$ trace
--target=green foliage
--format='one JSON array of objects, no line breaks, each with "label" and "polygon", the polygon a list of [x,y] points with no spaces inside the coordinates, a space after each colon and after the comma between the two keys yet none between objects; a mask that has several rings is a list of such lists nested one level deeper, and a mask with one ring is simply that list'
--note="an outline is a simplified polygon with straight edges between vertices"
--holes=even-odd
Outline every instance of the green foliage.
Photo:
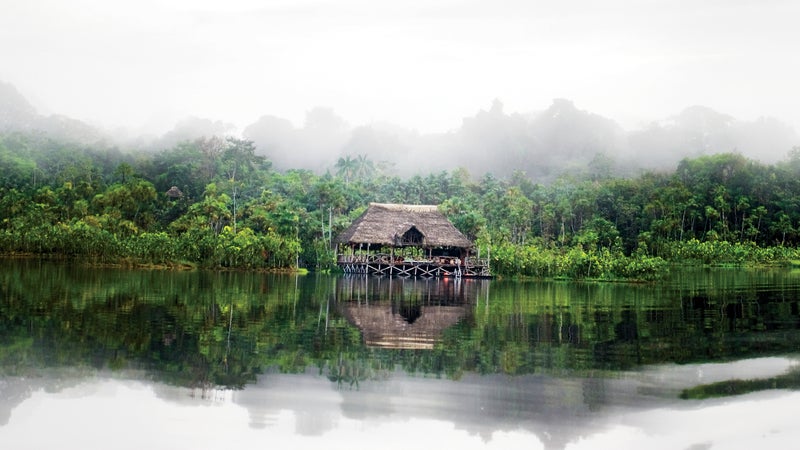
[{"label": "green foliage", "polygon": [[681,242],[671,242],[664,247],[669,260],[678,261],[688,264],[721,265],[747,265],[784,264],[800,256],[798,249],[779,246],[773,247],[760,247],[753,242],[734,242],[715,240],[702,241],[695,239]]},{"label": "green foliage", "polygon": [[[800,174],[797,151],[785,162],[766,166],[733,153],[682,160],[673,173],[645,173],[630,179],[611,178],[600,170],[588,180],[563,177],[544,187],[519,171],[506,180],[485,173],[478,182],[464,169],[399,178],[363,155],[344,155],[331,170],[337,175],[320,175],[300,169],[277,173],[249,140],[211,138],[182,143],[158,153],[130,155],[113,148],[79,148],[28,134],[0,135],[0,253],[57,254],[145,264],[187,263],[209,267],[278,268],[297,264],[327,270],[335,259],[334,239],[369,202],[437,204],[458,229],[482,247],[493,246],[493,267],[497,274],[600,279],[657,278],[664,261],[686,264],[765,264],[797,259],[794,249],[800,239]],[[174,186],[181,194],[165,195]]]},{"label": "green foliage", "polygon": [[662,278],[668,273],[667,262],[659,257],[648,256],[641,252],[628,256],[619,251],[612,251],[607,248],[585,250],[581,245],[562,249],[553,247],[547,248],[531,244],[523,246],[507,244],[491,247],[491,264],[493,272],[502,276],[525,276],[537,278],[555,278],[612,280],[633,280],[650,281]]}]

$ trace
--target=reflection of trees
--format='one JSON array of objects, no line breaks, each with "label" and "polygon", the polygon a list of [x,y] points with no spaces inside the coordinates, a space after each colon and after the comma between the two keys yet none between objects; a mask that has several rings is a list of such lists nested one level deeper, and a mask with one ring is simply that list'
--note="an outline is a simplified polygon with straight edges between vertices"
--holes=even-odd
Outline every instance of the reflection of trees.
[{"label": "reflection of trees", "polygon": [[774,389],[800,389],[800,368],[795,367],[782,375],[770,378],[760,379],[734,379],[701,385],[685,389],[681,392],[680,397],[684,399],[700,399],[731,396],[744,394],[758,391]]},{"label": "reflection of trees", "polygon": [[[797,292],[789,287],[766,290],[718,289],[690,284],[687,291],[670,291],[650,286],[494,282],[490,285],[398,282],[371,278],[368,285],[325,276],[301,278],[238,273],[117,271],[90,271],[29,261],[17,261],[0,269],[0,372],[24,375],[38,367],[68,366],[120,369],[143,369],[161,381],[200,389],[221,386],[242,388],[268,367],[294,374],[315,366],[341,389],[358,389],[364,380],[380,379],[397,367],[407,372],[459,378],[468,373],[551,374],[612,371],[665,362],[685,363],[796,351],[800,342]],[[445,328],[430,349],[368,348],[361,331],[346,319],[341,305],[378,305],[381,300],[381,282],[393,299],[390,305],[466,307],[469,313]],[[420,308],[419,323],[428,315]],[[456,294],[457,303],[447,299]]]},{"label": "reflection of trees", "polygon": [[706,296],[702,300],[684,301],[682,290],[670,291],[661,287],[596,284],[521,283],[493,283],[491,300],[478,303],[474,315],[476,323],[472,326],[449,330],[442,345],[450,351],[449,359],[461,362],[457,370],[484,373],[523,373],[631,369],[641,365],[668,362],[684,363],[791,352],[800,341],[797,291],[776,285],[776,292],[769,292],[760,284],[759,290],[742,288],[717,290],[712,287],[730,285],[734,280],[715,279],[706,287],[691,286],[690,292],[701,292]]},{"label": "reflection of trees", "polygon": [[384,378],[388,375],[388,370],[382,366],[381,361],[350,355],[350,358],[346,359],[344,354],[340,353],[338,358],[335,362],[327,361],[327,379],[337,384],[337,389],[341,389],[345,388],[358,390],[362,381],[369,380],[374,380]]}]

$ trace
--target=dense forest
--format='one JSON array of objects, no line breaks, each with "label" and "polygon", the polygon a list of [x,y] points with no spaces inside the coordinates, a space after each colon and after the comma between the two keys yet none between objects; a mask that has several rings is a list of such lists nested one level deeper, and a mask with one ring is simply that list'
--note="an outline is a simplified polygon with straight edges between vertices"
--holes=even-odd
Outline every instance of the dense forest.
[{"label": "dense forest", "polygon": [[793,150],[784,161],[767,165],[732,152],[684,159],[671,171],[647,171],[628,177],[614,176],[613,161],[598,156],[590,172],[580,176],[566,174],[546,184],[536,183],[522,171],[503,178],[458,169],[402,178],[362,154],[342,157],[323,174],[301,169],[277,171],[266,157],[258,155],[253,141],[234,138],[202,138],[152,152],[127,152],[114,147],[77,145],[54,140],[42,134],[16,132],[0,136],[0,253],[11,254],[56,255],[114,264],[185,265],[216,268],[332,268],[335,252],[333,238],[372,202],[436,204],[482,251],[491,250],[493,271],[499,275],[613,279],[658,277],[669,263],[783,263],[796,257],[800,216],[800,149]]}]

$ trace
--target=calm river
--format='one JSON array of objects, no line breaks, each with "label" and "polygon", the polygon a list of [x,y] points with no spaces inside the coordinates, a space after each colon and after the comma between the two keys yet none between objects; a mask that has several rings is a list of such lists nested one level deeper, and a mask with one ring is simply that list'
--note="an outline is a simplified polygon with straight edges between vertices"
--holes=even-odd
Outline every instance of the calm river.
[{"label": "calm river", "polygon": [[800,270],[697,269],[675,272],[670,280],[656,285],[405,279],[394,278],[91,269],[66,264],[25,260],[0,260],[0,449],[267,449],[315,448],[322,449],[496,448],[617,449],[796,448],[800,435]]}]

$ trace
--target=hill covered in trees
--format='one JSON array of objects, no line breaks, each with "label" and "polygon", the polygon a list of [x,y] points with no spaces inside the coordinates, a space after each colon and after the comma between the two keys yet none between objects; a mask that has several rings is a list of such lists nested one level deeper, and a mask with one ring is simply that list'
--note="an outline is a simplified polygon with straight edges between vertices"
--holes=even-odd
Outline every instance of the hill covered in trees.
[{"label": "hill covered in trees", "polygon": [[369,202],[438,204],[457,227],[484,249],[491,245],[494,271],[501,274],[603,278],[652,278],[663,270],[664,261],[733,263],[778,261],[796,257],[794,249],[800,239],[800,150],[773,164],[765,164],[733,152],[682,159],[672,170],[648,171],[624,178],[601,171],[585,176],[563,175],[548,183],[537,183],[522,170],[503,177],[471,172],[465,168],[407,177],[396,176],[365,155],[339,157],[322,175],[306,169],[276,170],[271,160],[259,154],[253,140],[213,137],[181,142],[158,152],[123,152],[115,147],[69,143],[33,133],[12,132],[0,135],[0,252],[63,255],[105,262],[140,264],[188,264],[206,267],[287,268],[299,265],[325,269],[332,264],[331,238],[349,224]]}]

